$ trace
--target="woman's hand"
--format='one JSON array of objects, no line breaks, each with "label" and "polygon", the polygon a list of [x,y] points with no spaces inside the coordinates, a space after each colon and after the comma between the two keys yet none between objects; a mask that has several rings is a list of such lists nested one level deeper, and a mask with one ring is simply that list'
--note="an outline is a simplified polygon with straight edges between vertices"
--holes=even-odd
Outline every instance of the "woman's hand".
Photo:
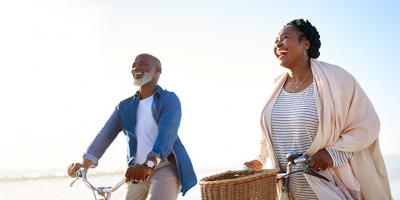
[{"label": "woman's hand", "polygon": [[324,170],[330,167],[333,167],[333,161],[330,155],[326,149],[325,148],[318,151],[318,152],[313,155],[309,161],[309,165],[312,169],[317,171],[322,170]]},{"label": "woman's hand", "polygon": [[245,161],[244,165],[251,169],[261,169],[263,166],[261,162],[257,160],[254,160],[246,162]]}]

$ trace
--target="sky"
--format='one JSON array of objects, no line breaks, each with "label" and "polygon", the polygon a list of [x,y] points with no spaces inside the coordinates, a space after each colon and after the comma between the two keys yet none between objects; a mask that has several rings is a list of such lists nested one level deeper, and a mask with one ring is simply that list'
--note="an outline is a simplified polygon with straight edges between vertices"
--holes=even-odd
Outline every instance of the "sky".
[{"label": "sky", "polygon": [[[400,155],[398,144],[400,101],[398,79],[400,62],[398,53],[400,29],[398,25],[400,4],[395,1],[251,1],[135,1],[55,0],[19,1],[0,1],[0,122],[0,159],[3,171],[13,172],[45,170],[64,171],[69,163],[80,160],[83,152],[111,114],[118,102],[134,94],[136,89],[133,85],[130,70],[135,56],[141,53],[150,53],[158,57],[164,66],[159,85],[178,94],[182,103],[183,117],[179,134],[192,159],[196,169],[213,168],[241,167],[242,163],[256,157],[259,151],[260,123],[261,110],[273,87],[273,79],[283,72],[272,52],[275,38],[282,26],[293,19],[300,18],[308,19],[319,31],[322,43],[320,60],[339,65],[356,77],[372,101],[381,120],[381,131],[380,140],[382,152],[385,156]],[[121,133],[102,159],[104,168],[125,167],[126,140]],[[31,168],[22,167],[29,162]]]}]

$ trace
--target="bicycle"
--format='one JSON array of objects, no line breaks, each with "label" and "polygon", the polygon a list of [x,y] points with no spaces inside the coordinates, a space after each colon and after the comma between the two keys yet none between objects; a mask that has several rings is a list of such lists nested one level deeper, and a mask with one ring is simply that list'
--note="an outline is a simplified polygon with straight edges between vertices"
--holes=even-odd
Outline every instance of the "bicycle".
[{"label": "bicycle", "polygon": [[[286,155],[287,162],[287,168],[286,173],[279,173],[277,176],[277,180],[283,180],[283,184],[281,190],[281,198],[279,199],[288,199],[289,187],[289,178],[292,174],[301,172],[307,174],[320,178],[326,181],[330,182],[328,178],[319,174],[312,170],[310,166],[308,165],[309,157],[306,155],[301,153],[295,152],[291,152]],[[292,169],[294,165],[301,165],[301,169],[299,170],[293,171]]]},{"label": "bicycle", "polygon": [[[78,180],[82,180],[88,188],[92,190],[93,192],[94,198],[97,200],[111,200],[111,194],[114,192],[123,185],[126,181],[126,179],[124,178],[113,187],[96,187],[91,184],[87,178],[87,173],[88,169],[81,169],[76,172],[77,178],[71,182],[70,187],[72,187],[74,183]],[[103,197],[105,199],[97,199],[95,192],[99,193],[97,194]]]}]

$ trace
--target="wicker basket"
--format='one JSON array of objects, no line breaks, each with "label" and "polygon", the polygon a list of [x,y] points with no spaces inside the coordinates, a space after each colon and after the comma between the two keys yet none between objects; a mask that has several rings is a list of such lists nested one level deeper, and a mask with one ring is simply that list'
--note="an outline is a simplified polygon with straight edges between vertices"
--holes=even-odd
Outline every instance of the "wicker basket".
[{"label": "wicker basket", "polygon": [[204,178],[200,181],[201,193],[202,200],[275,200],[277,197],[276,185],[277,181],[277,170],[267,169],[269,170],[251,170],[229,171]]}]

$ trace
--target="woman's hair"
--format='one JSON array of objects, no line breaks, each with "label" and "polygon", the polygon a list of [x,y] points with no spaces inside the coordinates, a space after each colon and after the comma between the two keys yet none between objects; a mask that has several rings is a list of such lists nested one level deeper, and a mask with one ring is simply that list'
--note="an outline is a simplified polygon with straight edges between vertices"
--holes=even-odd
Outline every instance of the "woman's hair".
[{"label": "woman's hair", "polygon": [[308,20],[300,19],[295,19],[285,25],[285,27],[289,26],[293,26],[299,31],[303,33],[306,38],[306,39],[310,41],[310,47],[307,52],[308,56],[311,58],[318,58],[320,54],[319,49],[321,47],[320,36],[317,30]]}]

